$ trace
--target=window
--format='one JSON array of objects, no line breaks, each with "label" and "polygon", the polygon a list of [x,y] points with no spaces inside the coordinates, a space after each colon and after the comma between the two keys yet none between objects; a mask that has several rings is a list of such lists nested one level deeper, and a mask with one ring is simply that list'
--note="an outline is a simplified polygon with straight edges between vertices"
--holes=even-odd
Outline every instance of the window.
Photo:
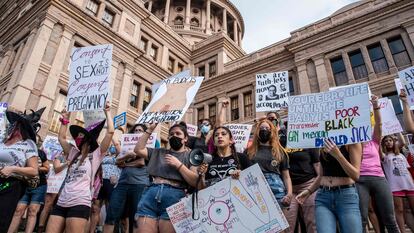
[{"label": "window", "polygon": [[183,71],[184,67],[185,66],[181,64],[179,63],[178,62],[177,72],[179,72]]},{"label": "window", "polygon": [[250,92],[243,94],[244,102],[244,114],[245,118],[248,117],[252,117],[253,115],[253,110],[252,93]]},{"label": "window", "polygon": [[144,38],[141,38],[139,45],[139,48],[145,52],[147,49],[148,40]]},{"label": "window", "polygon": [[389,47],[393,57],[394,62],[397,67],[402,67],[407,66],[411,64],[411,61],[408,54],[406,50],[406,48],[400,36],[387,40],[388,44]]},{"label": "window", "polygon": [[151,90],[146,88],[144,94],[144,98],[142,111],[146,111],[145,110],[149,104],[151,100],[151,96],[152,94]]},{"label": "window", "polygon": [[292,95],[290,96],[294,95],[295,91],[294,87],[294,83],[292,77],[289,77],[289,81],[288,79],[289,85],[289,95]]},{"label": "window", "polygon": [[158,47],[154,45],[152,45],[150,51],[150,55],[155,62],[157,58],[158,48]]},{"label": "window", "polygon": [[215,103],[210,105],[209,106],[209,120],[211,121],[212,125],[215,125],[216,119],[216,105]]},{"label": "window", "polygon": [[140,88],[140,84],[138,82],[134,81],[131,88],[130,103],[129,103],[131,107],[137,108],[138,106],[138,100]]},{"label": "window", "polygon": [[88,0],[86,7],[87,12],[95,16],[96,16],[96,15],[98,11],[98,2],[94,0]]},{"label": "window", "polygon": [[209,77],[211,77],[216,75],[216,63],[215,61],[210,63],[209,64]]},{"label": "window", "polygon": [[368,45],[368,50],[369,54],[375,73],[380,73],[388,71],[389,68],[385,57],[380,43],[376,43],[376,44],[369,46]]},{"label": "window", "polygon": [[113,23],[113,22],[115,15],[114,13],[107,9],[105,9],[103,15],[102,19],[104,24],[110,27],[112,27]]},{"label": "window", "polygon": [[192,18],[190,22],[190,25],[194,27],[199,27],[199,20],[196,18]]},{"label": "window", "polygon": [[205,120],[204,112],[204,108],[198,108],[197,111],[197,116],[198,124],[201,124],[203,120],[204,118]]},{"label": "window", "polygon": [[202,66],[198,68],[198,75],[201,76],[205,76],[205,66]]},{"label": "window", "polygon": [[368,76],[368,74],[363,57],[361,52],[359,48],[358,50],[348,53],[349,59],[350,57],[350,61],[352,68],[353,73],[355,80],[357,80],[362,79]]},{"label": "window", "polygon": [[396,92],[386,93],[388,94],[383,94],[382,97],[386,97],[390,99],[392,102],[396,115],[404,113],[401,107],[399,96],[397,92],[395,91]]},{"label": "window", "polygon": [[233,96],[230,100],[231,110],[231,121],[238,120],[239,118],[239,111],[238,96],[234,97]]},{"label": "window", "polygon": [[179,16],[177,16],[174,20],[174,25],[183,25],[183,17]]},{"label": "window", "polygon": [[348,84],[348,76],[347,78],[346,70],[342,57],[340,56],[341,57],[334,58],[330,60],[333,73],[336,85],[337,86]]},{"label": "window", "polygon": [[171,57],[169,57],[168,62],[168,70],[172,73],[174,73],[174,66],[175,60]]},{"label": "window", "polygon": [[61,116],[61,110],[65,107],[66,103],[66,93],[65,93],[62,91],[60,91],[57,96],[55,100],[54,109],[52,119],[49,128],[49,130],[53,132],[58,133],[61,124],[59,120],[59,119]]}]

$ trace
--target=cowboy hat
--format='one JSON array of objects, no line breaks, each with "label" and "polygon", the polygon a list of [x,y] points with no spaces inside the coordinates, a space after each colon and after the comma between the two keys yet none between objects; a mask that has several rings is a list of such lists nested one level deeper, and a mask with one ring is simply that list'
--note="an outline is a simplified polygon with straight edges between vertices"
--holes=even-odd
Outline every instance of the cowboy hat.
[{"label": "cowboy hat", "polygon": [[36,135],[38,131],[39,131],[41,126],[38,122],[40,119],[45,109],[45,107],[44,107],[35,112],[31,109],[32,113],[31,114],[27,115],[25,110],[25,112],[21,114],[14,112],[10,111],[6,111],[6,116],[9,123],[13,124],[19,121],[21,129],[22,130],[26,132],[28,137],[35,142],[36,142]]},{"label": "cowboy hat", "polygon": [[[92,152],[96,150],[99,146],[97,140],[101,131],[103,128],[106,120],[104,120],[98,124],[91,127],[86,128],[86,129],[80,126],[76,125],[71,125],[69,129],[70,132],[73,139],[76,139],[81,132],[84,136],[84,142],[88,141],[89,143],[90,148],[89,152]],[[82,148],[78,148],[79,150]]]}]

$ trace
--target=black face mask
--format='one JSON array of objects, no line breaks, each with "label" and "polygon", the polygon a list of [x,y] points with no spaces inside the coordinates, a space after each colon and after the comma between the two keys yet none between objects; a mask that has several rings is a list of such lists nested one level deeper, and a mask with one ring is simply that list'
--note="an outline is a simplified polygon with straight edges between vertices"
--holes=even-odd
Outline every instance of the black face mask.
[{"label": "black face mask", "polygon": [[169,143],[171,148],[176,151],[180,149],[183,146],[182,139],[178,137],[174,136],[172,136],[171,138],[170,136]]},{"label": "black face mask", "polygon": [[270,140],[271,132],[269,130],[261,129],[259,132],[259,138],[258,138],[260,142],[265,143],[269,141]]}]

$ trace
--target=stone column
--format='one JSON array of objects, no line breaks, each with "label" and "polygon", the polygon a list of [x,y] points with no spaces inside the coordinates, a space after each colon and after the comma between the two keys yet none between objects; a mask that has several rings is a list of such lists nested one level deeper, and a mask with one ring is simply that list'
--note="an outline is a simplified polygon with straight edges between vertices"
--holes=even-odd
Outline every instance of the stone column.
[{"label": "stone column", "polygon": [[143,105],[145,93],[145,88],[146,88],[144,84],[142,83],[141,82],[140,87],[138,99],[138,112],[142,112],[146,109],[143,110]]},{"label": "stone column", "polygon": [[5,53],[4,56],[1,61],[0,64],[0,78],[3,75],[7,66],[6,66],[8,63],[11,55],[13,51],[13,50],[10,46],[10,50],[9,48]]},{"label": "stone column", "polygon": [[317,77],[319,89],[321,92],[330,90],[329,89],[329,83],[326,70],[323,56],[319,56],[313,59],[315,66]]},{"label": "stone column", "polygon": [[[297,65],[298,75],[298,84],[300,92],[300,94],[304,94],[311,93],[310,85],[309,82],[307,74],[306,64],[305,62],[301,62],[303,63]],[[299,92],[298,93],[299,95]]]},{"label": "stone column", "polygon": [[119,100],[118,108],[117,112],[119,113],[126,112],[128,108],[129,102],[129,95],[131,91],[132,73],[133,68],[131,65],[127,64],[125,64],[124,72],[123,77],[121,90],[121,94]]},{"label": "stone column", "polygon": [[209,73],[210,66],[208,62],[205,64],[205,78],[208,79],[210,78],[210,71]]},{"label": "stone column", "polygon": [[244,112],[244,98],[243,93],[239,93],[238,97],[239,111],[239,120],[244,120],[245,113]]},{"label": "stone column", "polygon": [[368,50],[366,46],[361,46],[361,51],[368,74],[368,79],[371,80],[375,78],[376,76],[373,66],[370,59]]},{"label": "stone column", "polygon": [[170,0],[166,0],[165,12],[164,17],[164,23],[168,24],[169,20],[169,16],[170,4]]},{"label": "stone column", "polygon": [[162,49],[161,66],[162,68],[167,69],[168,69],[169,51],[168,47],[164,45],[163,45]]},{"label": "stone column", "polygon": [[187,0],[186,3],[185,19],[185,23],[184,25],[188,27],[189,27],[190,23],[191,11],[191,0]]},{"label": "stone column", "polygon": [[348,82],[349,84],[353,84],[356,83],[353,73],[352,68],[348,54],[346,52],[342,52],[342,56],[346,71],[347,76],[348,78]]},{"label": "stone column", "polygon": [[242,33],[240,28],[238,36],[239,46],[242,47]]},{"label": "stone column", "polygon": [[398,70],[393,59],[392,55],[387,42],[385,39],[380,40],[381,46],[384,52],[385,57],[387,61],[389,67],[389,71],[392,73],[394,73],[398,72]]},{"label": "stone column", "polygon": [[34,84],[35,79],[39,69],[42,58],[44,53],[52,31],[54,23],[48,19],[45,19],[37,33],[36,38],[32,47],[31,48],[31,52],[26,58],[22,70],[17,78],[17,86],[9,99],[9,104],[13,107],[18,110],[24,110]]},{"label": "stone column", "polygon": [[206,34],[211,34],[210,22],[211,6],[211,0],[207,0],[206,3]]},{"label": "stone column", "polygon": [[238,43],[238,37],[237,22],[235,18],[233,22],[233,27],[234,41],[237,45]]},{"label": "stone column", "polygon": [[414,45],[414,23],[411,23],[411,25],[404,26],[408,34],[408,36],[411,42],[411,45]]},{"label": "stone column", "polygon": [[409,37],[406,33],[402,33],[401,36],[403,41],[406,48],[406,50],[410,58],[412,66],[413,64],[414,66],[414,53],[413,46],[414,44],[411,44],[411,41]]},{"label": "stone column", "polygon": [[226,8],[223,8],[223,17],[222,15],[223,20],[223,22],[222,20],[223,26],[222,31],[226,33],[227,33],[227,12]]},{"label": "stone column", "polygon": [[151,12],[152,11],[153,1],[151,0],[149,1],[148,10]]},{"label": "stone column", "polygon": [[[119,61],[116,60],[119,60],[114,58],[114,56],[112,62],[111,67],[110,84],[110,94],[109,99],[112,100],[112,104],[114,101],[114,92],[115,84],[117,76]],[[119,98],[118,101],[118,107],[119,105]]]}]

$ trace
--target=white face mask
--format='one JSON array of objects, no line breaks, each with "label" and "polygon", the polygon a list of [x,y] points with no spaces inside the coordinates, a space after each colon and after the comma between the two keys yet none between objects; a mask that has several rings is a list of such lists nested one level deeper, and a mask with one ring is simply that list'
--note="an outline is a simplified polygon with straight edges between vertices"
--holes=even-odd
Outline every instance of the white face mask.
[{"label": "white face mask", "polygon": [[204,125],[201,127],[201,131],[203,134],[207,134],[210,130],[210,126],[208,125]]}]

